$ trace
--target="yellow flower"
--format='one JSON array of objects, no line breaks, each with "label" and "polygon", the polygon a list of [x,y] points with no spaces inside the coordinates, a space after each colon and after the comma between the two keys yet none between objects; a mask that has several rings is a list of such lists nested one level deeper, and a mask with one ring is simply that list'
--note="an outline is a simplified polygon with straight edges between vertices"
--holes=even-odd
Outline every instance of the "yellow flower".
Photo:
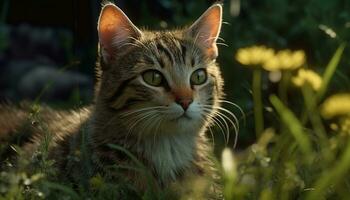
[{"label": "yellow flower", "polygon": [[306,61],[306,57],[304,51],[300,50],[296,51],[292,54],[293,63],[292,68],[296,69],[297,68],[298,68],[305,64]]},{"label": "yellow flower", "polygon": [[90,186],[94,189],[100,189],[104,183],[104,179],[102,178],[100,174],[97,174],[97,175],[91,178],[89,182],[90,182]]},{"label": "yellow flower", "polygon": [[275,53],[275,50],[268,48],[264,46],[251,46],[253,47],[242,48],[238,50],[235,57],[237,61],[244,65],[253,66],[261,65],[265,70],[269,71],[292,70],[296,69],[300,67],[305,64],[306,59],[304,51],[300,50],[296,51],[286,50],[282,50]]},{"label": "yellow flower", "polygon": [[305,85],[305,84],[309,84],[310,85],[312,89],[316,91],[320,89],[322,83],[322,79],[318,74],[311,70],[304,69],[300,69],[296,77],[292,78],[292,82],[297,86],[301,87]]},{"label": "yellow flower", "polygon": [[296,69],[300,67],[304,64],[306,59],[305,57],[305,53],[301,50],[296,51],[292,52],[291,50],[283,50],[278,52],[275,56],[270,59],[266,60],[266,61],[263,66],[264,69],[268,71],[288,70],[292,70]]},{"label": "yellow flower", "polygon": [[279,58],[275,56],[265,62],[263,65],[263,68],[268,71],[278,71],[282,68],[279,67],[281,66],[280,63]]},{"label": "yellow flower", "polygon": [[346,115],[350,115],[350,93],[344,93],[340,94],[337,94],[330,97],[325,100],[321,107],[321,113],[324,118],[329,119],[336,116]]},{"label": "yellow flower", "polygon": [[274,50],[270,48],[268,48],[264,46],[254,46],[250,47],[244,48],[238,50],[235,57],[237,61],[244,65],[261,65],[274,56]]}]

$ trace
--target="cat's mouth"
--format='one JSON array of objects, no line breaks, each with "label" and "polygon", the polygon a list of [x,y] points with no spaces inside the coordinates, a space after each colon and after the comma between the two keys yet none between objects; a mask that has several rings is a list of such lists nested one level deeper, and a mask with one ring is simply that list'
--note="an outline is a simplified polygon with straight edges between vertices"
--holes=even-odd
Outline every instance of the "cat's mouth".
[{"label": "cat's mouth", "polygon": [[183,114],[173,120],[174,121],[178,121],[183,119],[187,120],[191,120],[192,119],[185,111]]}]

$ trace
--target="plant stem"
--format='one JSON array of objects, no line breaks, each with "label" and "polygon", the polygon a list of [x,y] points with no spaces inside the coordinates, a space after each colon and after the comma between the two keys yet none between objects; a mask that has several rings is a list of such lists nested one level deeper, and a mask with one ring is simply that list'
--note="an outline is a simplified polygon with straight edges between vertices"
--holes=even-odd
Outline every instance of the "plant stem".
[{"label": "plant stem", "polygon": [[312,144],[309,137],[308,138],[304,131],[301,123],[291,110],[286,107],[278,97],[274,95],[273,95],[271,96],[270,97],[270,101],[276,110],[278,114],[281,118],[283,123],[284,123],[291,134],[295,139],[296,143],[297,142],[305,156],[306,157],[310,158],[312,153]]},{"label": "plant stem", "polygon": [[[328,140],[326,131],[319,113],[317,109],[317,101],[315,93],[312,91],[311,86],[307,85],[304,85],[306,86],[302,88],[302,92],[305,104],[306,110],[306,119],[310,120],[311,126],[312,124],[313,129],[317,136],[317,140],[321,147],[329,147],[329,140]],[[322,148],[321,150],[325,160],[330,161],[334,159],[334,157],[331,152],[329,148]]]},{"label": "plant stem", "polygon": [[289,71],[282,71],[282,76],[281,80],[279,84],[278,90],[279,96],[283,103],[287,105],[288,105],[288,97],[287,92],[288,88],[289,84],[288,86],[291,76],[291,75]]},{"label": "plant stem", "polygon": [[258,139],[264,129],[263,124],[264,126],[263,110],[261,92],[261,69],[254,69],[253,73],[252,88],[253,97],[254,107],[255,128],[256,134],[256,136]]}]

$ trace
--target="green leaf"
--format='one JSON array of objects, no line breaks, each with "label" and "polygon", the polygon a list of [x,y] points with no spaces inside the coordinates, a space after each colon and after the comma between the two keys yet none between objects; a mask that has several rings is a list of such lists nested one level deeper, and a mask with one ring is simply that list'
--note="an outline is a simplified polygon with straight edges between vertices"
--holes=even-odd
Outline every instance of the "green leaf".
[{"label": "green leaf", "polygon": [[310,200],[326,199],[325,194],[324,194],[330,186],[334,186],[344,179],[347,175],[349,171],[350,165],[350,142],[348,142],[347,146],[339,161],[334,165],[334,167],[329,170],[324,171],[324,172],[316,182],[315,186],[313,191],[309,193],[308,197],[305,199]]},{"label": "green leaf", "polygon": [[63,185],[51,182],[48,182],[46,181],[42,183],[48,188],[53,189],[55,189],[61,191],[65,193],[71,197],[73,199],[80,199],[78,194],[72,189]]},{"label": "green leaf", "polygon": [[327,66],[322,78],[323,79],[320,90],[318,91],[317,96],[318,99],[321,99],[324,95],[326,91],[330,81],[334,74],[339,63],[343,53],[346,46],[346,43],[342,43],[338,48],[331,59],[328,65]]},{"label": "green leaf", "polygon": [[277,112],[280,116],[285,125],[293,136],[303,152],[307,155],[311,155],[311,143],[309,140],[308,136],[304,134],[303,128],[300,122],[294,114],[285,106],[283,104],[279,99],[277,96],[273,95],[269,97],[272,104],[275,108]]}]

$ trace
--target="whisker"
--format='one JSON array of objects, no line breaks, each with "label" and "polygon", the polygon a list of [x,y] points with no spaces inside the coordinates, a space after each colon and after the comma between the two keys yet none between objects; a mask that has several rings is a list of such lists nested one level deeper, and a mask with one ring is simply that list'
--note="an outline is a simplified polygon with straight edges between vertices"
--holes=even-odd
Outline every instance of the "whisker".
[{"label": "whisker", "polygon": [[209,116],[209,118],[220,130],[223,135],[225,142],[227,143],[226,135],[224,130],[223,127],[224,126],[220,120],[216,119],[214,115],[211,113],[205,110],[202,111],[205,111],[205,115],[206,113],[208,118]]},{"label": "whisker", "polygon": [[130,45],[138,48],[142,48],[140,46],[134,43],[127,42],[120,46],[120,48],[121,48],[127,45]]},{"label": "whisker", "polygon": [[[225,118],[222,117],[219,112],[214,112],[213,114],[220,118],[224,124],[226,129],[226,143],[228,143],[229,139],[229,135],[230,129],[225,119]],[[208,111],[209,112],[212,110],[204,108],[202,108]]]},{"label": "whisker", "polygon": [[154,119],[158,117],[158,115],[153,113],[154,114],[148,117],[150,118],[146,119],[139,124],[141,125],[139,129],[141,130],[145,130],[143,131],[149,133],[150,131],[151,129],[152,131],[152,127],[155,121]]},{"label": "whisker", "polygon": [[237,125],[238,131],[239,129],[239,122],[236,116],[230,111],[224,108],[219,106],[209,105],[202,105],[203,107],[208,108],[212,108],[220,110],[230,115],[235,121]]},{"label": "whisker", "polygon": [[[157,112],[153,112],[152,114],[147,116],[148,118],[149,119],[145,119],[139,124],[142,125],[138,128],[141,130],[145,130],[143,131],[148,132],[152,129],[154,122],[157,121],[153,119],[158,119],[156,118],[160,115],[157,115]],[[137,140],[138,144],[141,140],[141,138],[142,134],[138,134]],[[150,121],[151,121],[151,123],[147,123]],[[153,134],[155,134],[154,132]]]},{"label": "whisker", "polygon": [[[225,119],[225,117],[228,118],[222,114],[221,113],[217,111],[218,112],[214,112],[213,114],[220,118],[224,124],[226,129],[226,136],[227,134],[226,144],[228,144],[230,133],[230,129]],[[209,112],[212,110],[205,108],[204,108],[203,109]],[[234,123],[229,119],[228,120],[232,123],[230,124]],[[234,124],[233,125],[235,128]]]},{"label": "whisker", "polygon": [[208,128],[211,135],[212,141],[212,148],[216,147],[215,146],[215,140],[213,132],[211,128],[211,122],[208,122],[208,120],[206,120],[206,118],[201,115],[200,118],[205,121],[207,121],[208,125],[207,128]]},{"label": "whisker", "polygon": [[[216,115],[227,125],[226,119],[227,120],[228,120],[233,127],[235,131],[235,135],[234,146],[235,149],[238,140],[239,126],[239,122],[235,115],[231,112],[224,108],[218,106],[208,105],[201,105],[202,109],[207,111],[211,111],[211,109],[214,109],[214,112],[213,114]],[[230,115],[234,119],[236,123],[233,122],[230,118],[231,117],[225,116],[227,115],[222,112],[224,112]],[[229,128],[227,128],[227,138],[229,138],[229,132],[230,132]],[[217,110],[216,112],[215,110],[216,108]]]},{"label": "whisker", "polygon": [[217,42],[216,44],[219,45],[227,47],[229,47],[229,45],[224,43]]},{"label": "whisker", "polygon": [[138,39],[133,37],[128,37],[128,39],[130,39],[134,42],[136,43],[133,43],[138,45],[138,47],[142,47],[146,49],[148,51],[150,51],[149,47],[148,47]]},{"label": "whisker", "polygon": [[213,132],[210,126],[208,126],[208,128],[212,138],[212,146],[214,149],[215,145],[215,140]]},{"label": "whisker", "polygon": [[143,113],[143,116],[141,117],[137,120],[136,121],[129,129],[127,134],[126,138],[131,134],[135,126],[140,122],[148,117],[153,115],[155,111],[154,112],[150,111],[146,113]]},{"label": "whisker", "polygon": [[219,41],[225,42],[225,41],[221,36],[220,38],[218,35],[217,40],[221,40]]},{"label": "whisker", "polygon": [[221,100],[223,99],[217,101],[219,102],[226,103],[231,105],[237,108],[241,113],[243,117],[244,124],[246,124],[246,115],[242,108],[238,105],[232,102],[225,100]]},{"label": "whisker", "polygon": [[226,118],[232,125],[235,131],[234,148],[235,148],[237,143],[239,130],[238,129],[236,125],[229,117],[222,113],[219,112],[216,114],[221,115],[222,115],[222,117]]}]

